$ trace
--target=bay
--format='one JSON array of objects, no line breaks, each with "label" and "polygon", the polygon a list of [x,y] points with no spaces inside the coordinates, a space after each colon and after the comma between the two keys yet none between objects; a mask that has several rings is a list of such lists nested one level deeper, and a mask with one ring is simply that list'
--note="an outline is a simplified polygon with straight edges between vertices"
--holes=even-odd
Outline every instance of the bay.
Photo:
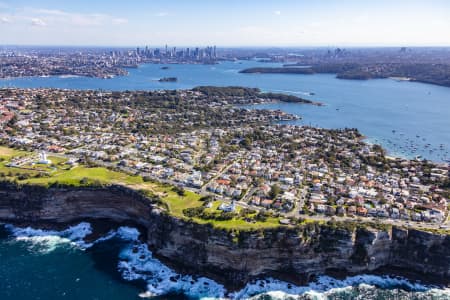
[{"label": "bay", "polygon": [[[314,106],[291,103],[281,103],[261,105],[255,108],[279,109],[296,114],[302,117],[296,124],[317,126],[325,128],[341,128],[348,127],[357,128],[367,137],[369,142],[382,144],[391,155],[413,158],[417,156],[438,162],[448,161],[450,157],[450,88],[414,82],[398,81],[391,79],[382,79],[363,81],[337,79],[334,74],[301,75],[297,74],[243,74],[238,72],[246,68],[260,66],[280,66],[279,64],[245,61],[227,62],[214,65],[170,64],[168,69],[163,69],[161,64],[146,64],[134,69],[129,69],[129,76],[106,79],[79,77],[40,77],[5,79],[0,80],[0,87],[14,87],[31,88],[46,87],[76,89],[131,90],[186,89],[201,85],[257,87],[264,91],[281,92],[321,102],[326,106]],[[178,77],[178,82],[159,82],[158,79],[164,77]]]}]

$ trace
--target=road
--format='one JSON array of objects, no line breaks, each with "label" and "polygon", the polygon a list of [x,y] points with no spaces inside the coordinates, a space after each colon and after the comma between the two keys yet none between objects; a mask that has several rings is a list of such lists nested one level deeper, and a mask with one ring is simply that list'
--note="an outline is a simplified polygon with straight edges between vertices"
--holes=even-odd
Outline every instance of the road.
[{"label": "road", "polygon": [[234,160],[231,162],[226,166],[220,170],[217,174],[217,175],[212,178],[206,183],[202,186],[201,190],[204,191],[206,191],[207,186],[211,183],[216,180],[231,168],[231,167],[235,162],[237,160]]}]

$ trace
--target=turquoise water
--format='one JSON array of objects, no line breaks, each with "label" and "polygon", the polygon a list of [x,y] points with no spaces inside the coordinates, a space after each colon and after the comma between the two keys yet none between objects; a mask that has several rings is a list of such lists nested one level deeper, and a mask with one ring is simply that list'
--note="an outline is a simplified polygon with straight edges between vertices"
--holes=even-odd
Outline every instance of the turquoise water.
[{"label": "turquoise water", "polygon": [[106,299],[110,300],[151,298],[156,299],[195,299],[209,297],[214,299],[227,297],[233,299],[369,299],[450,299],[450,291],[413,282],[400,278],[365,275],[350,277],[343,280],[338,280],[325,276],[307,286],[296,286],[272,279],[261,280],[233,293],[228,293],[223,286],[205,278],[197,278],[185,275],[179,275],[154,258],[146,246],[137,240],[138,233],[134,228],[123,227],[91,244],[82,243],[82,238],[91,231],[89,223],[82,223],[64,231],[44,231],[29,229],[23,230],[10,226],[0,226],[0,300],[49,299]]},{"label": "turquoise water", "polygon": [[[296,123],[301,124],[309,124],[327,128],[357,127],[367,137],[369,142],[380,143],[392,154],[411,158],[420,155],[424,158],[436,161],[450,160],[450,88],[411,82],[400,82],[389,79],[362,81],[336,79],[333,74],[305,75],[273,74],[244,74],[238,73],[241,69],[262,65],[255,61],[243,61],[241,62],[226,62],[216,65],[170,65],[168,70],[161,70],[162,65],[154,64],[144,65],[136,69],[129,69],[130,75],[111,79],[86,78],[82,77],[68,78],[57,77],[6,79],[0,80],[0,86],[31,87],[48,87],[82,89],[126,90],[171,89],[190,88],[200,85],[215,85],[220,86],[237,85],[260,88],[265,91],[283,92],[322,102],[326,105],[322,107],[288,103],[263,105],[262,108],[271,108],[280,109],[300,115],[303,119]],[[179,82],[157,82],[160,77],[177,77]],[[276,64],[264,64],[264,66],[276,66]]]}]

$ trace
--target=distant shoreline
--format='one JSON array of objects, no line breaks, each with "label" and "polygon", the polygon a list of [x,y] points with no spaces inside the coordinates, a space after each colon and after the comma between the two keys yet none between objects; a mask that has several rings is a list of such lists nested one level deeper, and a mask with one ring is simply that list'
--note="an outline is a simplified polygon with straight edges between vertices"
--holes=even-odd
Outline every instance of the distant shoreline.
[{"label": "distant shoreline", "polygon": [[441,86],[446,87],[450,87],[450,82],[446,79],[433,75],[433,73],[419,72],[415,76],[409,75],[400,75],[403,73],[410,74],[406,71],[401,70],[395,71],[377,72],[369,70],[365,70],[365,66],[356,65],[349,66],[346,64],[325,64],[313,66],[304,67],[293,65],[278,67],[254,67],[240,70],[239,73],[248,74],[292,74],[303,75],[326,74],[335,74],[338,79],[360,80],[381,79],[391,79],[399,81],[404,81],[417,82]]},{"label": "distant shoreline", "polygon": [[407,77],[387,77],[390,79],[398,81],[411,81],[414,79]]}]

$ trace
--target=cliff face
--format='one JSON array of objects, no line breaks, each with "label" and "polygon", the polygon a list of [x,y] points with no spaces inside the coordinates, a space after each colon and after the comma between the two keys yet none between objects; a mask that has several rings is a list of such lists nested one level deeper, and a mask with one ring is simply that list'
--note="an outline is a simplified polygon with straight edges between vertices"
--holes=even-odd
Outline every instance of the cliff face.
[{"label": "cliff face", "polygon": [[281,228],[240,232],[235,234],[209,226],[180,220],[167,215],[152,207],[150,200],[130,190],[121,187],[68,189],[64,188],[53,188],[49,189],[27,186],[20,189],[14,186],[1,186],[0,191],[0,220],[7,222],[41,222],[66,223],[82,219],[108,219],[114,222],[132,222],[146,229],[147,242],[151,250],[159,257],[179,270],[208,276],[232,287],[240,286],[250,279],[269,275],[300,283],[309,280],[313,276],[327,272],[352,273],[370,272],[382,268],[389,270],[401,270],[428,276],[449,283],[450,273],[450,236],[433,234],[415,230],[406,230],[395,228],[389,231],[370,229],[340,229],[322,225],[309,224],[299,228],[279,227]]}]

